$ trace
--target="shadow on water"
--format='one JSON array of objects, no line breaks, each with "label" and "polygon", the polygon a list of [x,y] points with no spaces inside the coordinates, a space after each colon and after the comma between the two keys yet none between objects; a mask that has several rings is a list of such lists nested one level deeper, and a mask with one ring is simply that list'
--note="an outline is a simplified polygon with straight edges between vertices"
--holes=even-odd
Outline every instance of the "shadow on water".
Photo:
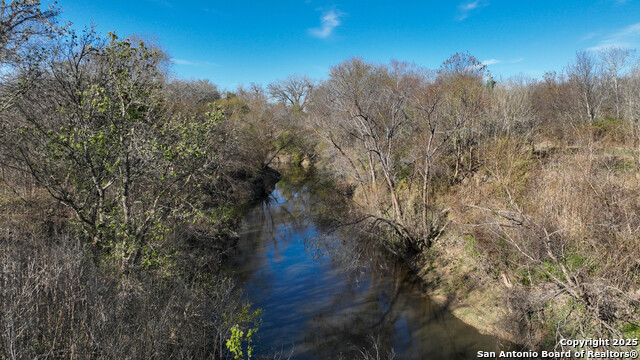
[{"label": "shadow on water", "polygon": [[369,242],[358,239],[346,229],[330,231],[313,220],[314,209],[320,201],[310,189],[309,182],[293,182],[285,180],[278,183],[271,196],[246,213],[232,268],[237,280],[243,287],[254,305],[264,310],[263,321],[255,341],[256,352],[266,354],[273,351],[294,351],[292,358],[297,359],[355,358],[376,339],[383,353],[394,351],[397,359],[475,359],[477,351],[496,351],[497,339],[479,334],[477,330],[463,323],[439,307],[421,292],[419,279],[413,275],[406,265],[394,259]]}]

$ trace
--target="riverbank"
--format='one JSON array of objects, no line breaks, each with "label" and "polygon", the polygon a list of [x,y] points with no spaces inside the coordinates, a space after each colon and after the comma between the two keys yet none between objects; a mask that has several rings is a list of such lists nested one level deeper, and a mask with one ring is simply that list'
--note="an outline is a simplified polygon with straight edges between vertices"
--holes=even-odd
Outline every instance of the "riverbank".
[{"label": "riverbank", "polygon": [[[462,245],[450,245],[454,240],[453,235],[449,235],[430,249],[430,255],[420,254],[405,258],[406,263],[423,282],[422,288],[425,294],[445,310],[450,312],[463,322],[477,329],[480,333],[496,337],[511,343],[518,343],[517,337],[505,326],[509,312],[508,308],[503,300],[503,288],[499,283],[486,281],[476,274],[479,264],[467,253],[469,249]],[[448,247],[443,246],[446,240]]]},{"label": "riverbank", "polygon": [[[503,300],[503,288],[501,282],[491,282],[477,273],[482,265],[474,255],[475,249],[459,234],[452,232],[446,234],[426,252],[403,256],[399,257],[422,282],[420,288],[423,294],[427,296],[444,311],[449,312],[466,324],[477,329],[480,333],[513,343],[519,342],[516,336],[506,325],[509,312],[507,305]],[[287,181],[299,182],[307,175],[315,172],[315,166],[300,167],[286,161],[280,161],[277,165],[277,169],[282,172]],[[332,185],[332,189],[344,189],[349,187],[347,183],[339,184]],[[342,194],[343,200],[350,201],[346,194]],[[338,194],[342,191],[333,190]],[[334,194],[333,201],[337,201]],[[332,208],[344,207],[340,205]]]},{"label": "riverbank", "polygon": [[[444,311],[449,312],[466,324],[476,329],[482,334],[498,338],[510,343],[516,343],[518,339],[505,325],[508,317],[508,308],[502,299],[503,291],[500,283],[491,282],[476,273],[482,265],[478,263],[478,259],[473,257],[473,250],[465,241],[461,235],[456,235],[452,232],[445,235],[427,252],[399,257],[422,282],[419,287],[424,295],[428,297]],[[282,163],[278,169],[284,173],[284,178],[288,182],[299,182],[308,174],[314,173],[314,168],[295,167],[290,164]],[[347,184],[336,184],[332,185],[333,193],[342,193],[336,189],[348,188]],[[333,204],[332,209],[342,208],[342,205]],[[350,201],[346,194],[342,194],[344,201]],[[332,194],[332,202],[340,201]],[[352,215],[341,214],[344,218]],[[332,216],[341,216],[334,212]]]},{"label": "riverbank", "polygon": [[[632,339],[638,336],[639,303],[637,247],[638,172],[633,147],[622,148],[619,143],[609,141],[610,134],[595,131],[595,126],[584,129],[586,146],[569,145],[556,139],[531,146],[517,139],[503,139],[486,148],[482,156],[484,160],[468,178],[441,191],[438,200],[447,211],[447,226],[442,236],[427,250],[409,261],[412,267],[424,281],[427,294],[462,320],[484,332],[533,349],[547,350],[556,347],[558,338],[588,338],[606,332],[615,333],[617,337]],[[600,143],[590,143],[595,137]]]},{"label": "riverbank", "polygon": [[[443,308],[450,311],[461,320],[482,332],[531,349],[552,349],[558,338],[586,338],[595,333],[614,333],[621,338],[636,338],[640,332],[638,326],[640,293],[637,289],[638,280],[637,243],[638,176],[633,147],[622,148],[619,143],[608,141],[610,135],[593,126],[583,129],[585,146],[579,147],[559,139],[552,139],[532,145],[519,137],[502,138],[487,142],[479,151],[480,163],[459,182],[448,183],[442,179],[434,195],[433,211],[440,217],[431,246],[403,251],[395,229],[384,226],[385,221],[371,221],[360,229],[384,240],[394,253],[402,256],[424,283],[424,292]],[[353,214],[347,223],[381,213],[392,221],[391,205],[375,207],[388,199],[389,193],[379,193],[343,178],[344,187],[353,189],[347,197],[353,202]],[[410,241],[427,243],[420,234],[415,207],[407,206],[402,225],[415,235]],[[420,185],[405,182],[397,187],[397,198],[409,205],[418,197]]]}]

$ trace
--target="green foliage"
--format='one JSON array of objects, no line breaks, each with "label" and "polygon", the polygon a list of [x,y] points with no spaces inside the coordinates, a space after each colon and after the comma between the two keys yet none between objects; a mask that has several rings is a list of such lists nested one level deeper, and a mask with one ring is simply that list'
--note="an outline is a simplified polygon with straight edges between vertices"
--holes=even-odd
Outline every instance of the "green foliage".
[{"label": "green foliage", "polygon": [[[528,286],[552,280],[549,274],[561,280],[565,280],[564,274],[558,265],[550,259],[545,259],[540,265],[529,268],[522,267],[517,270],[518,280],[522,285]],[[574,261],[579,261],[579,258],[575,258]]]},{"label": "green foliage", "polygon": [[[39,95],[41,106],[33,109],[38,113],[26,114],[26,124],[16,133],[24,146],[21,150],[21,165],[39,181],[52,196],[73,210],[83,234],[101,249],[108,259],[120,264],[121,269],[134,265],[149,267],[169,267],[168,254],[162,253],[164,239],[176,226],[205,216],[201,187],[220,165],[218,149],[223,140],[217,131],[223,117],[220,107],[212,106],[209,112],[190,118],[165,116],[164,75],[161,70],[166,57],[159,50],[150,48],[143,42],[134,43],[128,39],[122,40],[110,32],[107,45],[89,45],[91,35],[81,40],[72,37],[69,52],[81,54],[77,68],[68,68],[63,61],[53,61],[51,66],[62,86],[71,88],[72,92],[63,92],[58,99]],[[57,104],[50,113],[39,110],[48,106],[48,101]],[[67,78],[80,79],[67,84]]]},{"label": "green foliage", "polygon": [[611,130],[623,125],[623,120],[609,115],[604,119],[593,122],[592,125],[595,128],[605,130]]},{"label": "green foliage", "polygon": [[640,325],[632,323],[625,323],[622,327],[622,331],[627,339],[636,339],[640,338]]},{"label": "green foliage", "polygon": [[302,154],[298,153],[297,152],[294,156],[293,163],[295,166],[300,166],[303,160],[303,158]]},{"label": "green foliage", "polygon": [[566,256],[566,261],[570,269],[578,269],[584,266],[588,259],[584,256],[575,252],[571,253]]},{"label": "green foliage", "polygon": [[[259,309],[251,313],[248,306],[243,306],[240,312],[236,316],[237,323],[230,328],[231,333],[226,342],[227,349],[233,354],[235,359],[251,359],[253,351],[252,343],[253,341],[253,337],[258,330],[260,322],[259,318],[263,311]],[[248,328],[239,324],[240,323],[249,323],[253,321],[253,326]],[[244,344],[246,343],[246,354]],[[244,357],[245,353],[247,358]]]},{"label": "green foliage", "polygon": [[[300,166],[305,156],[305,148],[308,147],[304,142],[300,135],[294,131],[289,130],[283,132],[280,136],[276,138],[275,143],[275,148],[280,150],[281,154],[293,154],[293,166]],[[292,107],[291,111],[295,111],[295,107]]]},{"label": "green foliage", "polygon": [[602,139],[607,138],[618,143],[624,142],[628,135],[626,133],[627,131],[625,122],[621,119],[617,118],[613,116],[608,116],[604,119],[595,121],[591,124],[590,129],[594,135],[595,139]]},{"label": "green foliage", "polygon": [[246,353],[246,359],[251,359],[253,351],[253,347],[251,346],[252,340],[253,335],[257,332],[257,328],[248,329],[246,336],[244,335],[244,331],[240,329],[239,325],[235,324],[231,329],[231,334],[230,338],[226,341],[226,345],[229,351],[234,355],[234,359],[245,359],[243,351],[243,342],[247,342]]},{"label": "green foliage", "polygon": [[625,158],[621,158],[614,156],[610,156],[605,161],[605,166],[609,169],[613,170],[616,175],[621,175],[629,173],[633,173],[638,168],[634,159]]},{"label": "green foliage", "polygon": [[234,359],[240,359],[243,357],[242,346],[242,340],[244,335],[243,331],[239,329],[239,325],[235,324],[231,329],[231,334],[230,338],[226,341],[226,345],[229,351],[234,355]]},{"label": "green foliage", "polygon": [[469,254],[474,258],[479,258],[480,255],[478,250],[478,246],[477,242],[473,236],[469,234],[465,236],[465,243],[464,247],[465,251]]},{"label": "green foliage", "polygon": [[574,301],[573,299],[567,299],[569,300],[557,303],[549,303],[544,310],[545,321],[543,327],[545,331],[544,336],[541,342],[541,347],[550,349],[557,345],[557,337],[558,333],[563,334],[567,338],[573,338],[586,331],[590,331],[594,330],[582,328],[580,322],[575,320],[584,318],[586,313],[586,308],[583,303]]},{"label": "green foliage", "polygon": [[[543,262],[540,267],[548,272],[548,273],[561,280],[566,281],[563,273],[558,264],[550,259],[546,258]],[[550,276],[546,272],[540,271],[535,272],[542,277],[547,280],[551,280]]]},{"label": "green foliage", "polygon": [[246,102],[242,100],[234,94],[227,93],[227,97],[216,101],[215,105],[219,106],[225,116],[230,118],[233,116],[240,116],[245,115],[249,113],[250,109]]},{"label": "green foliage", "polygon": [[531,286],[531,282],[528,269],[524,267],[520,267],[517,271],[517,278],[519,283],[525,286]]},{"label": "green foliage", "polygon": [[277,138],[275,142],[275,146],[280,149],[282,149],[282,152],[286,154],[292,153],[293,147],[292,145],[294,141],[295,136],[289,131],[285,131],[281,136]]}]

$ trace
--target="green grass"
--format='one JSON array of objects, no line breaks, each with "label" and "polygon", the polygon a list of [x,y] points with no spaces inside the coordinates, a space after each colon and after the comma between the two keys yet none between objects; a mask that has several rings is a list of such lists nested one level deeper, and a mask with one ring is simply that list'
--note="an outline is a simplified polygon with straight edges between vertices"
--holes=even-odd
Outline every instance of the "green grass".
[{"label": "green grass", "polygon": [[622,327],[622,331],[625,337],[631,339],[639,339],[640,337],[640,326],[637,324],[627,323]]}]

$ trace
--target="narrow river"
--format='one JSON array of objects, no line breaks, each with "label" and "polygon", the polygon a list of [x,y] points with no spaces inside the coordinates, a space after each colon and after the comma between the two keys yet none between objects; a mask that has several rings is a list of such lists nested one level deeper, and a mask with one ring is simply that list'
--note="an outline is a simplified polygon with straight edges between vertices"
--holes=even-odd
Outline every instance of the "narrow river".
[{"label": "narrow river", "polygon": [[263,309],[262,322],[254,342],[256,355],[281,351],[285,357],[292,353],[291,359],[349,359],[362,358],[367,351],[375,358],[376,348],[385,356],[393,350],[396,359],[475,359],[477,350],[490,351],[496,349],[496,339],[484,335],[442,310],[421,292],[418,280],[402,262],[396,261],[376,246],[359,240],[347,231],[331,231],[314,222],[314,210],[319,200],[309,189],[308,185],[279,182],[269,198],[246,213],[233,265],[233,271],[255,307]]}]

